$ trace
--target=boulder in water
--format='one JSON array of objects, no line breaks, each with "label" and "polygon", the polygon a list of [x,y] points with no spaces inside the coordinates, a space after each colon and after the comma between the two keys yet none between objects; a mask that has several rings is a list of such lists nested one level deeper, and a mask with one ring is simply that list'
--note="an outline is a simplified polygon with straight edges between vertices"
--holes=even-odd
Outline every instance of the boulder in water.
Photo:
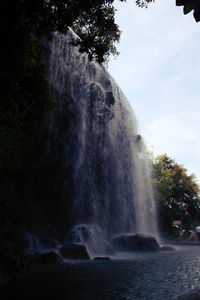
[{"label": "boulder in water", "polygon": [[11,242],[6,239],[0,238],[0,284],[11,279],[15,279],[20,275],[24,274],[29,271],[29,263],[26,256],[21,248],[19,248],[16,244]]},{"label": "boulder in water", "polygon": [[92,260],[108,261],[112,259],[111,258],[106,256],[105,257],[103,256],[101,257],[96,257]]},{"label": "boulder in water", "polygon": [[176,249],[174,247],[166,245],[162,246],[161,250],[164,251],[173,251]]},{"label": "boulder in water", "polygon": [[60,251],[61,255],[65,258],[74,259],[90,259],[90,258],[85,245],[72,243],[73,242],[69,242],[65,243],[61,246]]},{"label": "boulder in water", "polygon": [[79,224],[75,226],[74,226],[67,236],[67,240],[72,243],[79,243],[79,244],[83,243],[87,243],[92,237],[92,230],[88,224]]},{"label": "boulder in water", "polygon": [[111,241],[112,244],[114,248],[118,251],[126,252],[139,251],[158,251],[160,250],[160,246],[157,241],[154,237],[140,234],[133,235],[129,235],[123,234],[122,235],[114,236]]},{"label": "boulder in water", "polygon": [[59,255],[54,251],[51,251],[43,253],[38,257],[37,262],[41,264],[61,264],[62,262],[62,261]]}]

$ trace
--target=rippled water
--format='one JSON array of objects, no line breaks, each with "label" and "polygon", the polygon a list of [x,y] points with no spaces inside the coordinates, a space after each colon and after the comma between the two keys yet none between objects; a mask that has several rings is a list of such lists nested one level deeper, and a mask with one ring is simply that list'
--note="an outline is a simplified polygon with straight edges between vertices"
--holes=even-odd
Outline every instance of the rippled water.
[{"label": "rippled water", "polygon": [[3,292],[7,294],[8,298],[14,295],[20,297],[20,299],[39,299],[72,300],[74,299],[101,300],[151,300],[174,299],[200,287],[200,246],[194,247],[185,247],[173,252],[149,253],[144,255],[140,254],[130,256],[126,259],[119,258],[111,261],[93,261],[71,262],[67,264],[30,275],[17,281],[13,284],[6,287]]}]

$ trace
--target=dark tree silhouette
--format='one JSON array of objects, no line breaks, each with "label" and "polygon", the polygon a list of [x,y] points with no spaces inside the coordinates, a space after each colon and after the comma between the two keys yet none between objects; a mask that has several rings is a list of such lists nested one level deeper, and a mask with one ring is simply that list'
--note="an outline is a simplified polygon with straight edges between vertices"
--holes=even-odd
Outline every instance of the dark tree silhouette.
[{"label": "dark tree silhouette", "polygon": [[176,5],[179,6],[184,6],[183,9],[184,14],[187,14],[191,12],[192,11],[193,11],[193,15],[197,23],[198,22],[200,21],[200,0],[176,0]]},{"label": "dark tree silhouette", "polygon": [[[193,15],[197,23],[198,22],[200,21],[200,0],[176,0],[176,5],[179,6],[184,6],[183,9],[184,14],[187,14],[193,11]],[[136,4],[140,7],[144,7],[147,8],[149,3],[152,2],[156,1],[154,0],[136,0]]]}]

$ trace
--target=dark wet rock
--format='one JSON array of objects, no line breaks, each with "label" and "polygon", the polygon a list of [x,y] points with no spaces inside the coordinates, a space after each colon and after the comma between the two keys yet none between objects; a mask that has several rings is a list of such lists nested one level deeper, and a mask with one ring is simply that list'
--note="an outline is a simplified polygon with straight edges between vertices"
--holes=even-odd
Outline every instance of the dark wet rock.
[{"label": "dark wet rock", "polygon": [[134,139],[135,137],[135,142],[138,144],[141,142],[142,136],[140,135],[135,135]]},{"label": "dark wet rock", "polygon": [[58,254],[54,251],[51,251],[47,252],[40,254],[38,258],[37,257],[37,262],[40,264],[61,264],[62,262],[62,260]]},{"label": "dark wet rock", "polygon": [[47,239],[42,238],[39,240],[38,238],[39,243],[45,247],[46,248],[53,249],[51,248],[56,248],[59,244],[59,243],[56,239],[52,238],[45,238]]},{"label": "dark wet rock", "polygon": [[112,92],[107,92],[106,95],[106,104],[109,106],[114,105],[115,101],[115,100],[114,96]]},{"label": "dark wet rock", "polygon": [[177,298],[177,300],[199,300],[200,298],[200,289],[198,289],[194,290],[194,291],[182,296]]},{"label": "dark wet rock", "polygon": [[58,246],[59,244],[59,242],[55,239],[51,238],[53,239],[49,239],[46,243],[48,247],[53,248]]},{"label": "dark wet rock", "polygon": [[60,251],[61,255],[65,258],[74,259],[90,259],[90,258],[85,245],[72,243],[71,242],[67,242],[61,246]]},{"label": "dark wet rock", "polygon": [[111,258],[106,256],[107,257],[96,257],[92,260],[96,260],[107,261],[111,260]]},{"label": "dark wet rock", "polygon": [[20,239],[19,237],[18,241],[18,245],[19,243],[20,245],[23,249],[26,249],[30,247],[30,242],[28,238],[27,237],[23,237]]},{"label": "dark wet rock", "polygon": [[173,251],[176,249],[174,247],[166,245],[165,245],[161,247],[161,250],[164,251]]},{"label": "dark wet rock", "polygon": [[1,283],[8,280],[17,278],[19,276],[29,271],[29,263],[26,256],[21,248],[19,247],[15,244],[5,239],[0,239],[0,283]]},{"label": "dark wet rock", "polygon": [[129,235],[121,234],[123,235],[114,236],[111,241],[112,244],[114,248],[118,251],[126,252],[139,251],[158,251],[160,250],[160,246],[155,238],[151,236],[137,234],[135,235]]},{"label": "dark wet rock", "polygon": [[[71,242],[70,243],[87,245],[89,249],[91,248],[98,253],[103,253],[106,255],[111,255],[115,254],[115,250],[111,244],[106,240],[105,239],[100,228],[98,226],[89,224],[76,224],[70,231],[67,236],[67,242]],[[98,242],[96,239],[97,235],[98,237]]]},{"label": "dark wet rock", "polygon": [[83,243],[88,242],[91,238],[92,234],[91,230],[89,226],[85,224],[78,224],[70,231],[67,237],[67,239],[69,242],[76,243]]},{"label": "dark wet rock", "polygon": [[30,265],[38,264],[39,256],[40,258],[40,253],[35,251],[31,249],[27,249],[27,251],[25,251],[28,262],[29,260]]}]

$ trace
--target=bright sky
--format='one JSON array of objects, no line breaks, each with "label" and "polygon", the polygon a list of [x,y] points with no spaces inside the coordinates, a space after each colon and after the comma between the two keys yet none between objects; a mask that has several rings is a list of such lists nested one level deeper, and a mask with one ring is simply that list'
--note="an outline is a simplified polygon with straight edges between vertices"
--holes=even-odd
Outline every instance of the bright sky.
[{"label": "bright sky", "polygon": [[183,7],[175,7],[175,0],[155,0],[155,3],[150,4],[148,9],[144,9],[138,8],[135,4],[135,0],[128,0],[125,4],[116,0],[116,7],[118,10],[116,14],[116,21],[122,31],[121,39],[118,49],[120,52],[120,56],[110,61],[109,68],[109,72],[119,85],[123,92],[130,102],[137,117],[139,125],[139,130],[146,142],[148,149],[156,155],[166,153],[187,169],[189,174],[194,173],[200,183],[200,35],[200,23],[196,23],[191,12],[188,16],[183,16]]}]

